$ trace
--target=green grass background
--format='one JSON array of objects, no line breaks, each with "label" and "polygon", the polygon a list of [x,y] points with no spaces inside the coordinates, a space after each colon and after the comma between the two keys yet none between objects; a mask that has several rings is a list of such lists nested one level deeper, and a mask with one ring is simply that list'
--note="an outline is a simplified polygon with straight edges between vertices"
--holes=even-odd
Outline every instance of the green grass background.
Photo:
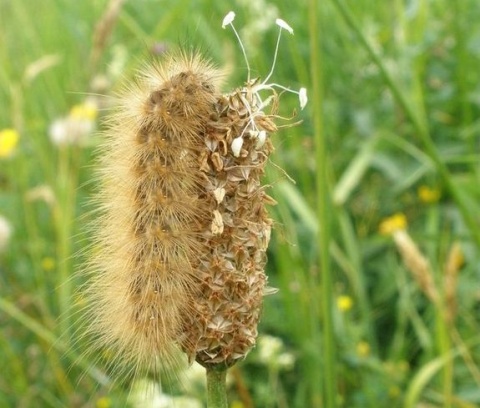
[{"label": "green grass background", "polygon": [[[272,160],[295,180],[295,184],[273,165],[267,176],[278,205],[271,210],[278,225],[269,251],[270,284],[281,289],[277,295],[266,298],[260,332],[281,338],[285,349],[296,357],[294,367],[288,370],[260,362],[255,350],[236,370],[229,397],[235,407],[480,407],[479,331],[480,217],[479,115],[480,97],[480,3],[476,0],[404,0],[244,1],[126,0],[110,38],[96,65],[89,64],[95,27],[109,3],[104,0],[79,1],[57,0],[0,0],[0,129],[14,127],[22,137],[13,157],[0,160],[0,213],[13,225],[14,233],[0,259],[0,407],[126,407],[129,388],[101,386],[102,370],[87,369],[94,363],[77,358],[82,351],[73,349],[75,322],[61,318],[69,309],[77,283],[71,276],[83,258],[72,256],[84,246],[83,218],[87,212],[96,136],[85,146],[56,147],[48,138],[49,125],[87,97],[93,77],[110,71],[124,56],[121,75],[130,77],[143,61],[156,58],[150,51],[154,43],[198,47],[221,66],[235,67],[227,83],[235,87],[246,78],[245,64],[232,32],[221,28],[221,20],[230,9],[237,11],[236,28],[247,28],[250,63],[256,75],[266,75],[272,62],[277,31],[272,20],[269,30],[257,33],[255,27],[267,18],[270,6],[295,29],[295,36],[283,35],[274,81],[293,88],[307,87],[310,103],[298,116],[303,122],[300,126],[283,129],[274,136],[276,151]],[[411,235],[430,262],[438,290],[443,294],[445,261],[453,243],[460,243],[466,261],[459,272],[456,296],[458,311],[454,323],[445,322],[444,306],[430,302],[402,262],[391,238],[380,235],[377,228],[384,218],[398,212],[407,215]],[[56,198],[53,205],[27,199],[27,193],[38,185],[50,185]],[[421,201],[416,191],[421,185],[440,190],[442,198],[432,204]],[[55,56],[56,63],[29,78],[30,67],[47,56]],[[282,113],[287,117],[299,104],[294,94],[282,96]],[[336,299],[343,294],[353,299],[353,307],[344,313],[338,309]],[[118,88],[120,76],[111,77],[111,90]]]}]

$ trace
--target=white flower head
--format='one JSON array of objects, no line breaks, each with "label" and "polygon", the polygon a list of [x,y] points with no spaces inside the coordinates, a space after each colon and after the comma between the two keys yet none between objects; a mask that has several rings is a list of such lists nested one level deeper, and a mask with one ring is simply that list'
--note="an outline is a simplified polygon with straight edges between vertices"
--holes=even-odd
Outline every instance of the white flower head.
[{"label": "white flower head", "polygon": [[0,215],[0,252],[1,252],[6,248],[10,238],[12,234],[12,228],[8,220],[4,217]]},{"label": "white flower head", "polygon": [[287,23],[282,19],[278,18],[277,18],[275,22],[280,28],[284,29],[289,32],[289,33],[293,35],[294,33],[293,28]]},{"label": "white flower head", "polygon": [[266,364],[270,364],[279,356],[283,349],[283,343],[280,338],[268,335],[264,335],[259,338],[257,343],[258,347],[259,359]]},{"label": "white flower head", "polygon": [[239,136],[232,141],[231,146],[232,152],[235,157],[239,157],[243,143],[243,137],[241,136]]},{"label": "white flower head", "polygon": [[146,380],[141,381],[138,381],[133,384],[131,393],[129,395],[129,402],[133,408],[138,408],[151,407],[166,408],[174,406],[177,408],[201,408],[202,406],[201,402],[192,397],[182,396],[174,396],[163,393],[162,388],[152,381]]},{"label": "white flower head", "polygon": [[75,145],[81,145],[85,140],[95,129],[95,124],[92,120],[86,119],[81,119],[73,118],[69,116],[55,120],[51,125],[49,129],[49,133],[50,139],[54,145],[58,146]]},{"label": "white flower head", "polygon": [[98,112],[98,107],[96,101],[90,99],[72,107],[68,115],[54,121],[49,128],[49,135],[52,142],[57,146],[74,145],[80,145],[85,142],[89,135],[91,135],[95,129],[95,122]]},{"label": "white flower head", "polygon": [[277,366],[287,371],[293,369],[295,362],[295,358],[293,354],[288,352],[284,352],[279,355],[276,360]]},{"label": "white flower head", "polygon": [[222,24],[222,28],[225,29],[227,25],[230,25],[233,21],[235,17],[235,12],[231,11],[227,13],[227,14],[224,18]]},{"label": "white flower head", "polygon": [[306,88],[302,87],[299,91],[299,100],[301,109],[303,110],[306,105],[308,101],[307,92]]}]

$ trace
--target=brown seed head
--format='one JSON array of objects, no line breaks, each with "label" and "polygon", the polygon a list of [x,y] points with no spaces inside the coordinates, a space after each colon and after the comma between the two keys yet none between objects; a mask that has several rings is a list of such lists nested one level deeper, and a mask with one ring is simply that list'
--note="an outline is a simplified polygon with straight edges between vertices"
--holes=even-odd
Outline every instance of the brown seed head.
[{"label": "brown seed head", "polygon": [[[197,270],[200,281],[200,290],[192,300],[194,312],[186,317],[183,346],[188,355],[203,365],[223,364],[230,366],[240,359],[244,358],[255,343],[258,322],[267,279],[264,273],[267,246],[269,241],[272,222],[264,206],[268,199],[260,182],[268,157],[273,149],[270,141],[266,136],[266,131],[276,129],[271,117],[258,109],[255,97],[247,86],[217,100],[216,107],[217,112],[206,134],[203,159],[199,166],[203,177],[204,199],[209,205],[209,214],[203,226],[203,239],[208,249],[201,257]],[[267,139],[259,140],[259,132]]]}]

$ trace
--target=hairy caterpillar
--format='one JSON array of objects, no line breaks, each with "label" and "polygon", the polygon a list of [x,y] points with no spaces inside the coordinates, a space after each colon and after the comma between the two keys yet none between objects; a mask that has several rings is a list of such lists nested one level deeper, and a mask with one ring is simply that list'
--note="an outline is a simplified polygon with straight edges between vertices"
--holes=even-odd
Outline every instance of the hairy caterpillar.
[{"label": "hairy caterpillar", "polygon": [[143,71],[139,79],[122,94],[119,111],[111,117],[100,156],[98,201],[102,211],[94,231],[96,247],[90,266],[91,276],[86,293],[92,318],[89,330],[97,337],[97,344],[108,346],[122,364],[138,367],[151,366],[159,356],[164,366],[170,364],[182,328],[183,318],[192,306],[191,299],[198,286],[195,269],[205,248],[199,236],[206,216],[205,207],[201,202],[203,193],[201,175],[198,169],[199,157],[205,149],[205,133],[218,96],[216,89],[221,74],[197,54],[177,53],[168,57],[162,66],[152,66]]},{"label": "hairy caterpillar", "polygon": [[[299,94],[302,107],[306,101],[305,89],[296,92],[275,84],[266,84],[275,66],[263,82],[249,78],[244,86],[224,95],[218,91],[222,73],[197,53],[178,52],[167,56],[163,63],[146,68],[121,96],[119,110],[110,117],[104,143],[100,152],[98,205],[100,213],[93,229],[94,249],[88,269],[89,278],[86,287],[88,329],[98,349],[107,348],[111,363],[118,373],[137,372],[175,365],[178,349],[205,366],[221,364],[228,367],[245,356],[255,343],[262,299],[267,290],[264,269],[271,225],[265,206],[272,203],[260,181],[269,155],[273,150],[269,135],[275,131],[276,87]],[[232,25],[234,14],[228,13],[223,25]],[[281,29],[292,30],[283,20],[276,20]],[[264,101],[259,93],[266,90],[272,93]],[[266,107],[272,103],[272,113],[265,113]]]}]

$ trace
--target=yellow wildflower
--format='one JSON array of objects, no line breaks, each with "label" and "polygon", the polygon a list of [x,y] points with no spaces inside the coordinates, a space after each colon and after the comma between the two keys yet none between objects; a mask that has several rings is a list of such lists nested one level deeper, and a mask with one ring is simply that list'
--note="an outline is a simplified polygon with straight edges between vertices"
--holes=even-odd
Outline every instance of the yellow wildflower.
[{"label": "yellow wildflower", "polygon": [[51,257],[46,257],[42,259],[41,263],[42,269],[44,269],[46,271],[50,271],[54,269],[55,267],[55,260]]},{"label": "yellow wildflower", "polygon": [[440,190],[437,188],[433,188],[423,185],[418,188],[417,193],[419,198],[423,203],[428,204],[437,202],[440,198]]},{"label": "yellow wildflower", "polygon": [[98,114],[98,110],[96,104],[92,102],[86,101],[84,103],[75,105],[71,108],[70,113],[70,117],[77,119],[95,120]]},{"label": "yellow wildflower", "polygon": [[337,306],[340,311],[344,312],[348,311],[352,308],[353,304],[353,302],[352,298],[346,295],[342,295],[337,297]]},{"label": "yellow wildflower", "polygon": [[402,213],[398,213],[386,218],[380,223],[379,230],[380,234],[385,235],[389,235],[393,234],[396,230],[403,230],[406,228],[407,224],[406,216]]},{"label": "yellow wildflower", "polygon": [[370,353],[370,347],[368,343],[364,341],[360,341],[356,346],[356,352],[359,357],[367,357]]},{"label": "yellow wildflower", "polygon": [[106,397],[100,397],[96,402],[96,408],[110,408],[112,405],[110,398]]},{"label": "yellow wildflower", "polygon": [[18,132],[14,129],[5,129],[0,132],[0,158],[8,157],[11,156],[14,150],[18,143],[19,137]]},{"label": "yellow wildflower", "polygon": [[230,405],[230,408],[243,408],[245,407],[243,403],[242,402],[238,400],[234,400]]}]

